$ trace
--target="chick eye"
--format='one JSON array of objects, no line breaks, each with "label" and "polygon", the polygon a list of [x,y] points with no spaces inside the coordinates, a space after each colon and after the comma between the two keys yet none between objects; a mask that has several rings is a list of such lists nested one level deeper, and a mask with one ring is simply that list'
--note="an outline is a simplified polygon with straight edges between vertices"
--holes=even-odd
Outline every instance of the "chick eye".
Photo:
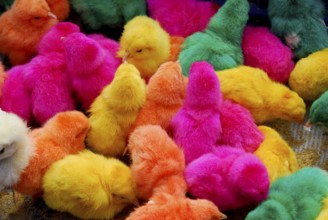
[{"label": "chick eye", "polygon": [[5,152],[5,148],[3,148],[0,152],[0,154],[3,154]]},{"label": "chick eye", "polygon": [[142,52],[142,49],[140,49],[135,52],[140,53]]},{"label": "chick eye", "polygon": [[39,17],[34,17],[35,20],[39,20],[41,18]]}]

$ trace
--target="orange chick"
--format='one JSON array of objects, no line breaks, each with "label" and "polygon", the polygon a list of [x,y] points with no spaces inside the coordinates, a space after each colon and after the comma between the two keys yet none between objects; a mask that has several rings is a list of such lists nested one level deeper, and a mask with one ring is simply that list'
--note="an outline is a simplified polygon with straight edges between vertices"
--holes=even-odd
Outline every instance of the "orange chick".
[{"label": "orange chick", "polygon": [[147,86],[146,93],[146,99],[145,103],[142,108],[139,112],[135,121],[130,130],[132,132],[137,126],[150,124],[155,125],[159,125],[166,131],[172,118],[182,106],[186,91],[186,87],[185,78],[182,73],[182,71],[179,63],[170,61],[161,65],[155,74],[151,78]]},{"label": "orange chick", "polygon": [[2,87],[7,75],[5,71],[4,67],[0,61],[0,99],[2,95]]},{"label": "orange chick", "polygon": [[170,36],[170,55],[169,60],[172,61],[177,61],[182,48],[182,45],[185,40],[185,38],[180,36]]},{"label": "orange chick", "polygon": [[52,13],[54,13],[59,21],[64,21],[69,16],[70,12],[70,4],[69,0],[46,0],[50,8]]},{"label": "orange chick", "polygon": [[43,127],[32,130],[30,134],[34,143],[36,149],[35,151],[36,155],[31,159],[25,170],[20,177],[20,179],[14,187],[15,190],[24,195],[38,196],[42,195],[42,178],[50,166],[55,162],[62,159],[67,155],[77,153],[85,148],[84,141],[90,126],[87,117],[82,112],[76,111],[59,112],[46,122]]},{"label": "orange chick", "polygon": [[0,16],[0,52],[8,56],[12,65],[22,64],[28,62],[32,57],[36,55],[37,45],[44,34],[53,26],[58,22],[56,15],[52,13],[49,6],[45,0],[17,0],[13,3],[12,7]]},{"label": "orange chick", "polygon": [[289,175],[297,171],[299,167],[295,153],[285,140],[280,136],[278,132],[271,128],[266,126],[258,126],[259,130],[264,134],[264,140],[259,147],[254,153],[263,163],[267,169],[270,181],[270,183],[283,176]]},{"label": "orange chick", "polygon": [[237,67],[216,72],[220,80],[222,93],[225,99],[228,99],[243,106],[250,111],[257,124],[259,124],[276,119],[281,119],[303,123],[306,110],[304,101],[298,94],[290,89],[286,86],[270,79],[266,73],[260,69],[241,65]]}]

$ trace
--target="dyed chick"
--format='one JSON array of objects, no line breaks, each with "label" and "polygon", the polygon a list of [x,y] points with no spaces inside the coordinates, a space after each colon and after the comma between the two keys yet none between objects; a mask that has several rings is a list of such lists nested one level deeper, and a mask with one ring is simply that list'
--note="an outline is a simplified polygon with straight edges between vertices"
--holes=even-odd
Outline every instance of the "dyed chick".
[{"label": "dyed chick", "polygon": [[57,18],[51,11],[48,4],[45,0],[16,0],[10,9],[0,16],[0,52],[8,56],[12,65],[27,63],[31,58],[37,54],[37,45],[44,34],[53,26],[58,22]]},{"label": "dyed chick", "polygon": [[200,199],[194,200],[187,198],[176,198],[169,194],[159,194],[161,195],[152,197],[150,201],[144,205],[138,208],[129,215],[125,220],[150,220],[167,219],[190,220],[218,220],[225,219],[228,217],[220,212],[216,206],[211,202],[204,199]]},{"label": "dyed chick", "polygon": [[289,175],[297,171],[299,168],[295,152],[293,150],[283,138],[279,134],[276,130],[266,126],[259,126],[259,130],[264,134],[264,140],[259,147],[254,153],[258,157],[259,157],[267,169],[269,177],[271,183],[280,177]]},{"label": "dyed chick", "polygon": [[126,207],[131,204],[138,204],[136,196],[136,191],[130,168],[122,162],[114,158],[106,158],[102,155],[98,155],[87,150],[85,150],[76,155],[70,155],[52,165],[46,173],[43,179],[44,199],[48,207],[61,212],[67,212],[81,219],[111,219]]},{"label": "dyed chick", "polygon": [[324,1],[320,0],[270,0],[268,6],[268,15],[271,22],[271,31],[281,39],[292,49],[295,59],[300,59],[306,57],[312,53],[328,47],[328,35],[325,23],[323,19],[325,17],[326,11]]},{"label": "dyed chick", "polygon": [[220,82],[216,76],[212,65],[204,61],[194,62],[191,68],[187,87],[186,96],[183,105],[170,122],[170,128],[173,134],[173,138],[179,147],[183,149],[185,156],[186,164],[188,164],[203,154],[211,152],[216,146],[221,137],[222,131],[220,116],[220,110],[222,103],[222,95],[220,89]]},{"label": "dyed chick", "polygon": [[102,28],[121,28],[126,23],[133,18],[138,15],[146,15],[146,4],[145,0],[112,0],[108,1],[100,0],[91,0],[93,1],[85,0],[70,0],[72,7],[78,14],[81,20],[83,25],[88,29],[94,30],[98,30]]},{"label": "dyed chick", "polygon": [[86,140],[88,145],[98,153],[108,156],[120,156],[123,154],[127,144],[127,139],[130,127],[134,122],[137,116],[138,112],[144,104],[146,97],[146,88],[144,80],[142,79],[138,70],[132,64],[124,63],[119,66],[112,82],[108,85],[104,87],[101,93],[92,104],[89,111],[90,113],[89,119],[91,126],[91,128]]},{"label": "dyed chick", "polygon": [[168,33],[162,28],[158,21],[146,16],[136,16],[125,25],[123,32],[120,38],[120,48],[118,53],[118,57],[122,58],[128,62],[136,66],[136,68],[140,71],[141,77],[148,80],[156,71],[161,64],[169,60],[170,52],[170,37]]},{"label": "dyed chick", "polygon": [[14,187],[15,190],[24,195],[30,195],[34,197],[41,196],[42,194],[42,178],[50,166],[55,162],[62,159],[69,154],[74,154],[84,149],[85,147],[84,141],[87,133],[90,126],[87,117],[82,113],[78,111],[68,111],[56,114],[53,118],[50,119],[40,128],[35,129],[31,131],[30,135],[34,143],[36,150],[36,154],[30,161],[28,165],[20,177],[20,179]]},{"label": "dyed chick", "polygon": [[[112,82],[115,73],[121,62],[121,60],[112,55],[117,52],[119,46],[117,42],[108,38],[106,44],[106,39],[93,35],[89,37],[82,33],[74,33],[63,39],[66,56],[66,64],[68,69],[68,73],[71,79],[74,93],[78,102],[80,103],[83,110],[88,110],[95,99],[106,85]],[[109,50],[109,44],[111,44],[111,50]]]},{"label": "dyed chick", "polygon": [[148,11],[150,16],[151,17],[159,21],[163,28],[171,35],[186,37],[198,31],[202,31],[207,25],[211,17],[218,11],[219,5],[212,2],[207,1],[191,0],[181,0],[177,1],[173,0],[147,0]]},{"label": "dyed chick", "polygon": [[213,65],[215,70],[221,70],[235,67],[243,63],[243,56],[241,46],[242,36],[244,28],[248,19],[249,5],[248,0],[227,0],[225,3],[211,19],[206,29],[202,32],[197,32],[186,38],[182,47],[183,48],[179,56],[179,60],[181,65],[183,74],[188,75],[191,65],[196,61],[206,61]]},{"label": "dyed chick", "polygon": [[303,123],[305,112],[305,104],[301,97],[299,97],[297,93],[291,90],[285,85],[275,82],[269,78],[265,72],[259,69],[241,65],[235,68],[216,72],[221,82],[221,89],[224,98],[232,101],[238,103],[248,109],[254,118],[256,123],[259,124],[276,119],[281,119]]},{"label": "dyed chick", "polygon": [[150,220],[155,218],[160,219],[199,219],[210,220],[215,219],[219,220],[225,217],[212,202],[205,200],[193,200],[186,197],[187,188],[183,173],[185,167],[184,156],[182,151],[168,135],[163,128],[157,125],[145,125],[137,128],[130,136],[128,147],[132,161],[131,168],[134,179],[136,180],[139,197],[149,201],[144,205],[138,208],[131,213],[127,219],[131,220],[144,219]]},{"label": "dyed chick", "polygon": [[129,137],[128,149],[132,160],[131,168],[133,177],[136,182],[138,194],[138,197],[145,200],[149,200],[152,195],[166,193],[176,197],[184,197],[187,190],[187,186],[183,176],[183,172],[185,168],[185,164],[183,152],[161,127],[157,125],[145,125],[137,128],[135,130]]},{"label": "dyed chick", "polygon": [[327,129],[328,127],[328,116],[327,112],[328,108],[328,90],[322,94],[318,99],[313,102],[310,108],[309,118],[309,122],[312,124],[323,124]]},{"label": "dyed chick", "polygon": [[187,182],[189,191],[194,198],[207,199],[213,202],[219,207],[221,211],[232,210],[257,204],[263,201],[267,196],[269,188],[269,180],[267,171],[261,160],[251,153],[246,153],[244,150],[233,148],[229,146],[221,146],[211,153],[205,154],[190,163],[185,170],[185,178]]},{"label": "dyed chick", "polygon": [[164,129],[168,131],[169,123],[173,117],[181,107],[183,103],[186,91],[186,80],[182,74],[181,68],[179,62],[169,62],[162,64],[156,72],[151,78],[147,86],[146,91],[146,100],[142,108],[139,112],[136,119],[131,128],[131,132],[137,127],[143,125],[151,124],[156,125],[160,125]]},{"label": "dyed chick", "polygon": [[291,89],[297,93],[302,98],[307,101],[313,101],[315,100],[328,89],[328,75],[327,73],[328,65],[327,61],[328,57],[328,48],[323,50],[315,52],[306,57],[301,59],[296,63],[295,67],[291,73],[288,83]]},{"label": "dyed chick", "polygon": [[0,137],[1,135],[0,142],[0,190],[1,192],[4,188],[11,187],[17,183],[22,173],[30,161],[34,154],[34,146],[32,140],[28,135],[29,130],[25,122],[21,118],[16,115],[12,113],[8,113],[0,110]]},{"label": "dyed chick", "polygon": [[281,177],[271,184],[269,192],[268,198],[264,201],[256,208],[247,215],[246,220],[256,220],[260,219],[273,220],[281,219],[288,220],[307,220],[314,219],[319,215],[322,205],[322,201],[328,194],[328,176],[326,171],[316,167],[305,167],[295,173],[285,177]]}]

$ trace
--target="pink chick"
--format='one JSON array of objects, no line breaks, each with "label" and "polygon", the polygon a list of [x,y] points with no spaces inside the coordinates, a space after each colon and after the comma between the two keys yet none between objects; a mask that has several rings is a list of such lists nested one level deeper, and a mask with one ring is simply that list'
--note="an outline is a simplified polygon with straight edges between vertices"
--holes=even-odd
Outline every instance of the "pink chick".
[{"label": "pink chick", "polygon": [[170,123],[170,128],[173,134],[173,137],[177,144],[183,149],[187,165],[188,164],[203,154],[211,152],[220,138],[222,133],[222,129],[220,119],[220,111],[222,100],[222,95],[220,89],[220,84],[212,65],[204,61],[194,62],[191,67],[190,72],[185,99],[182,107],[173,118]]}]

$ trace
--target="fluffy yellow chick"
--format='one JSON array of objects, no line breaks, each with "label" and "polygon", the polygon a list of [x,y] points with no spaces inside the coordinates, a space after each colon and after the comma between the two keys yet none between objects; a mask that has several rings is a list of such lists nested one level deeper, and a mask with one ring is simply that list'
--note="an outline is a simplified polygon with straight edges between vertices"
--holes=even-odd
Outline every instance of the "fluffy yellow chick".
[{"label": "fluffy yellow chick", "polygon": [[145,16],[136,16],[127,23],[124,27],[123,33],[120,38],[120,48],[118,52],[118,57],[122,58],[128,62],[136,66],[140,72],[143,78],[148,79],[153,75],[161,64],[169,60],[170,54],[170,36],[161,26],[159,22],[149,17]]},{"label": "fluffy yellow chick", "polygon": [[280,177],[288,175],[297,171],[299,167],[295,153],[285,140],[281,137],[277,131],[269,127],[265,126],[258,126],[258,128],[264,135],[264,140],[259,147],[254,153],[255,155],[259,157],[267,169],[268,171],[270,182],[271,183]]},{"label": "fluffy yellow chick", "polygon": [[116,72],[113,80],[109,85],[105,86],[100,95],[95,99],[90,108],[90,115],[89,119],[91,126],[91,128],[87,136],[87,144],[97,152],[107,156],[112,156],[114,157],[122,155],[127,145],[127,138],[130,127],[135,120],[139,111],[143,105],[145,101],[146,86],[144,81],[140,76],[139,72],[133,64],[124,63],[119,66]]},{"label": "fluffy yellow chick", "polygon": [[70,155],[52,165],[45,175],[43,180],[44,200],[49,207],[55,210],[63,212],[68,212],[77,217],[84,219],[110,219],[130,204],[137,204],[136,189],[131,173],[130,168],[120,161],[114,158],[106,158],[102,155],[98,155],[87,150],[85,150],[76,155]]},{"label": "fluffy yellow chick", "polygon": [[260,69],[241,65],[237,67],[216,72],[221,84],[221,90],[225,99],[228,99],[238,103],[248,109],[254,118],[257,124],[276,119],[281,119],[303,123],[304,117],[306,110],[304,101],[297,93],[291,90],[286,86],[270,79],[266,73]]},{"label": "fluffy yellow chick", "polygon": [[318,216],[315,220],[327,220],[328,218],[328,196],[322,201],[323,205],[320,212]]},{"label": "fluffy yellow chick", "polygon": [[298,93],[300,97],[307,101],[313,101],[315,100],[328,89],[328,61],[327,63],[328,57],[328,48],[311,54],[307,57],[303,58],[296,63],[295,67],[291,73],[289,79],[289,85],[291,89]]}]

